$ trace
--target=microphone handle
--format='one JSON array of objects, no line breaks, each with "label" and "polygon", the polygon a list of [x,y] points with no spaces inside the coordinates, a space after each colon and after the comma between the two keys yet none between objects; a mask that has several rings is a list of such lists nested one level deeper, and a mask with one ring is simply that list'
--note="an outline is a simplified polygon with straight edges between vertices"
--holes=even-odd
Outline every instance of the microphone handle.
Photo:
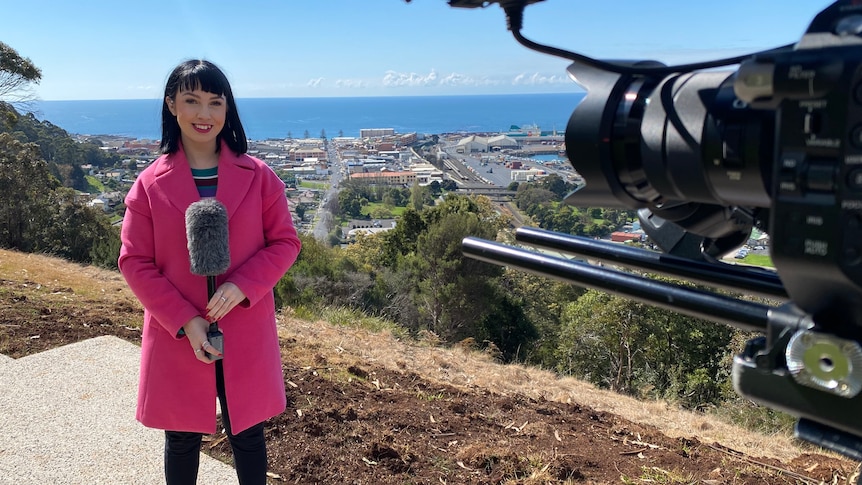
[{"label": "microphone handle", "polygon": [[[207,275],[208,301],[215,295],[216,289],[216,275]],[[211,332],[218,331],[218,321],[215,321],[210,324],[209,331]]]}]

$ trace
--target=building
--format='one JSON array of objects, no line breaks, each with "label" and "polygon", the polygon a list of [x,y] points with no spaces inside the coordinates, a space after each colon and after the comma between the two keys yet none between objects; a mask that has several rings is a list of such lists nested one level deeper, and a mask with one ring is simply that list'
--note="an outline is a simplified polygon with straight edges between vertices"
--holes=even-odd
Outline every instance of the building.
[{"label": "building", "polygon": [[303,147],[298,148],[294,148],[289,151],[289,160],[294,162],[298,161],[300,162],[309,159],[327,159],[327,154],[325,150],[319,148]]},{"label": "building", "polygon": [[441,182],[443,181],[443,172],[433,165],[428,163],[415,163],[410,166],[410,170],[416,174],[418,184],[422,186],[427,185],[434,181]]},{"label": "building", "polygon": [[401,135],[399,139],[399,143],[402,145],[409,145],[418,141],[418,135],[414,132],[415,133],[404,134],[406,135]]},{"label": "building", "polygon": [[349,222],[347,227],[343,232],[346,239],[354,239],[359,234],[364,234],[368,235],[376,233],[383,232],[393,229],[396,225],[397,221],[394,219],[384,219],[364,220],[354,219]]},{"label": "building", "polygon": [[405,186],[412,186],[417,180],[417,174],[410,171],[400,171],[396,172],[384,171],[378,172],[356,173],[350,174],[349,179],[352,181],[356,181],[369,184],[378,185]]},{"label": "building", "polygon": [[519,142],[513,138],[505,135],[498,135],[492,137],[487,140],[487,145],[490,150],[501,150],[507,148],[519,148]]},{"label": "building", "polygon": [[617,231],[611,234],[611,242],[619,242],[640,241],[643,239],[641,234]]},{"label": "building", "polygon": [[512,170],[510,173],[510,180],[514,182],[527,182],[535,180],[537,178],[545,176],[546,172],[544,170],[532,169],[527,170]]},{"label": "building", "polygon": [[385,136],[395,136],[395,132],[394,128],[374,128],[370,129],[360,129],[360,138],[382,137]]},{"label": "building", "polygon": [[459,153],[488,152],[488,139],[477,135],[471,135],[460,139],[456,146],[456,151]]}]

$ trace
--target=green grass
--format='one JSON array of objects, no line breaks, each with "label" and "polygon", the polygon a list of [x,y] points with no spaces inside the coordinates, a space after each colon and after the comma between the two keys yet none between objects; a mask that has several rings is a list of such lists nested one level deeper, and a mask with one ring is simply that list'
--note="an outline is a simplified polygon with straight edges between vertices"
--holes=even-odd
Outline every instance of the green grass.
[{"label": "green grass", "polygon": [[388,207],[381,203],[369,203],[361,208],[361,213],[363,216],[370,217],[372,213],[381,209],[384,211],[388,211],[391,217],[393,218],[402,216],[405,211],[406,211],[406,207]]},{"label": "green grass", "polygon": [[329,188],[329,184],[325,183],[307,181],[305,180],[301,180],[298,187],[308,188],[312,189],[325,190]]},{"label": "green grass", "polygon": [[98,194],[104,192],[105,188],[102,182],[97,178],[93,176],[88,175],[84,177],[87,184],[85,192],[93,194]]},{"label": "green grass", "polygon": [[380,332],[387,331],[397,337],[405,337],[409,334],[405,329],[396,323],[380,317],[369,316],[358,310],[343,306],[324,306],[320,307],[301,305],[294,308],[294,315],[298,318],[306,320],[323,320],[335,325],[361,328],[374,332]]},{"label": "green grass", "polygon": [[743,263],[753,265],[774,268],[774,265],[769,255],[761,254],[749,254],[741,260]]}]

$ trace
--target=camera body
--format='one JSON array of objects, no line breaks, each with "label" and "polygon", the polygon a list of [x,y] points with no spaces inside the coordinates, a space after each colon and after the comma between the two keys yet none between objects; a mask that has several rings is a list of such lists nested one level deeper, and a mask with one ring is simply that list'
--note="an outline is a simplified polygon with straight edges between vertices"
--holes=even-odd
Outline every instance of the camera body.
[{"label": "camera body", "polygon": [[[792,48],[751,56],[734,72],[704,72],[651,75],[619,75],[577,63],[569,67],[571,77],[589,92],[573,114],[566,129],[567,155],[587,184],[566,199],[568,204],[639,209],[645,228],[656,227],[648,220],[654,218],[698,237],[703,258],[714,260],[745,243],[753,227],[764,228],[769,235],[771,256],[791,303],[769,310],[766,336],[752,340],[734,362],[734,388],[745,397],[803,418],[797,432],[804,438],[862,460],[862,396],[862,246],[862,4],[841,0],[818,14],[801,40]],[[624,63],[632,67],[663,67],[658,62],[644,61]],[[662,249],[673,254],[673,244]]]}]

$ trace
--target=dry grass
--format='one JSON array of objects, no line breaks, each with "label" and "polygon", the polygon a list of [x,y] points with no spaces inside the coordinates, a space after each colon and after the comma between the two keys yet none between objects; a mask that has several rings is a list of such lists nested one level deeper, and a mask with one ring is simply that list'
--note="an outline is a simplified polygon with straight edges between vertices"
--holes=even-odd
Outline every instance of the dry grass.
[{"label": "dry grass", "polygon": [[[704,442],[717,443],[752,456],[766,457],[789,461],[804,452],[788,435],[765,435],[747,431],[705,415],[681,410],[664,402],[645,402],[599,389],[587,383],[571,378],[561,378],[550,372],[519,365],[500,365],[492,357],[464,347],[440,348],[432,338],[419,342],[405,340],[386,332],[298,319],[286,312],[281,318],[280,333],[283,338],[294,339],[301,345],[292,346],[292,357],[313,366],[323,358],[330,364],[341,362],[350,365],[367,362],[403,372],[413,372],[431,380],[466,389],[483,389],[503,395],[522,395],[551,401],[576,403],[618,415],[634,422],[655,426],[671,437],[696,437]],[[0,250],[0,278],[38,287],[47,298],[68,299],[70,294],[82,296],[85,301],[97,299],[101,305],[133,305],[140,307],[119,273],[94,267],[74,264],[47,256]]]},{"label": "dry grass", "polygon": [[0,279],[11,280],[28,284],[38,285],[54,292],[59,292],[74,287],[74,293],[85,298],[114,298],[133,302],[136,306],[140,306],[128,289],[123,278],[118,272],[92,266],[77,264],[42,254],[30,254],[0,249]]},{"label": "dry grass", "polygon": [[375,333],[353,327],[333,326],[325,322],[311,322],[284,315],[282,319],[281,337],[296,339],[299,344],[294,347],[307,356],[292,354],[293,358],[312,363],[322,355],[331,364],[342,362],[348,364],[370,362],[390,369],[419,374],[428,379],[462,388],[475,389],[479,388],[506,395],[520,394],[534,398],[560,402],[576,403],[618,415],[634,422],[654,426],[670,437],[695,437],[706,443],[717,443],[749,455],[790,461],[804,452],[788,434],[766,435],[745,430],[704,414],[686,411],[661,401],[642,401],[601,389],[573,378],[561,378],[550,372],[521,365],[501,365],[487,355],[461,347],[445,348],[414,342],[400,340],[387,333]]}]

